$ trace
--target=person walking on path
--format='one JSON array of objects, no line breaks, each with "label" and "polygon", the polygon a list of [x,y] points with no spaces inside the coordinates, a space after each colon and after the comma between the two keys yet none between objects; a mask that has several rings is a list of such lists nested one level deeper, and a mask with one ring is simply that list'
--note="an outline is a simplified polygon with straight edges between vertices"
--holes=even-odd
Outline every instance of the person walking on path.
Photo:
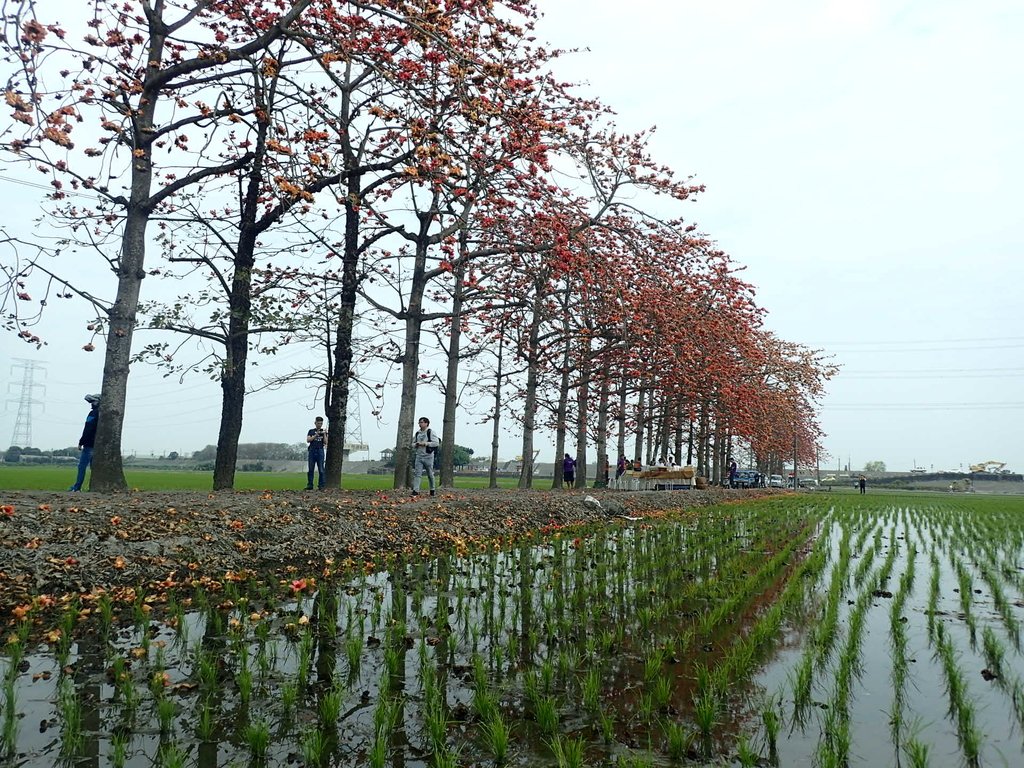
[{"label": "person walking on path", "polygon": [[430,421],[425,417],[420,417],[418,421],[418,429],[413,438],[413,477],[411,495],[415,496],[419,495],[424,470],[427,475],[430,496],[435,496],[434,457],[440,442],[429,427]]},{"label": "person walking on path", "polygon": [[860,494],[866,494],[866,478],[864,475],[860,475],[858,483],[859,491]]},{"label": "person walking on path", "polygon": [[328,437],[323,428],[323,417],[315,417],[314,427],[307,432],[308,465],[306,490],[313,490],[314,468],[318,473],[318,488],[322,490],[325,486],[325,453]]},{"label": "person walking on path", "polygon": [[86,418],[82,435],[77,446],[81,452],[76,481],[68,490],[73,491],[80,491],[83,485],[87,468],[91,465],[98,423],[100,400],[100,394],[89,394],[83,399],[90,404],[91,409]]},{"label": "person walking on path", "polygon": [[563,460],[563,482],[565,487],[570,488],[574,487],[576,466],[576,460],[566,453]]},{"label": "person walking on path", "polygon": [[728,488],[735,488],[738,469],[735,460],[730,460],[728,468]]}]

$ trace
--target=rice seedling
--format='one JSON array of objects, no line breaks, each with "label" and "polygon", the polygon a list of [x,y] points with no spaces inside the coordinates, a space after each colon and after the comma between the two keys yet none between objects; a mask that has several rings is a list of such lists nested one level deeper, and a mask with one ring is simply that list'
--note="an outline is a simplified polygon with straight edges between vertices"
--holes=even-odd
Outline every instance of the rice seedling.
[{"label": "rice seedling", "polygon": [[710,690],[695,697],[694,704],[694,721],[697,726],[701,736],[702,752],[705,757],[710,757],[713,750],[713,731],[718,722],[719,709],[718,704]]},{"label": "rice seedling", "polygon": [[903,746],[903,751],[907,758],[908,764],[911,768],[928,768],[929,764],[929,747],[916,739],[909,739]]},{"label": "rice seedling", "polygon": [[367,760],[370,768],[385,768],[389,755],[389,741],[387,733],[379,729],[376,732],[367,755]]},{"label": "rice seedling", "polygon": [[507,758],[510,744],[510,728],[500,713],[496,709],[490,720],[484,722],[481,731],[486,747],[497,765],[503,764]]},{"label": "rice seedling", "polygon": [[61,753],[68,757],[75,757],[79,755],[84,742],[83,723],[84,719],[81,699],[76,694],[73,684],[66,678],[61,680],[58,688],[57,709],[61,724]]},{"label": "rice seedling", "polygon": [[459,768],[459,751],[450,749],[446,747],[433,755],[433,768]]},{"label": "rice seedling", "polygon": [[982,639],[983,653],[989,670],[1002,684],[1004,679],[1003,668],[1003,662],[1005,658],[1005,648],[991,627],[985,627],[982,634]]},{"label": "rice seedling", "polygon": [[560,720],[557,700],[551,696],[541,696],[536,703],[534,715],[542,733],[547,736],[553,736],[558,733]]},{"label": "rice seedling", "polygon": [[602,687],[601,672],[598,668],[592,667],[584,674],[581,686],[581,694],[583,706],[586,711],[592,714],[596,713],[600,707],[600,696]]},{"label": "rice seedling", "polygon": [[208,652],[204,650],[200,650],[197,657],[197,667],[196,671],[198,676],[200,688],[205,694],[211,694],[217,690],[219,682],[219,660],[212,652]]},{"label": "rice seedling", "polygon": [[116,728],[111,734],[111,744],[110,761],[113,768],[121,768],[124,766],[128,756],[128,747],[130,743],[130,732],[124,729]]},{"label": "rice seedling", "polygon": [[541,688],[544,694],[550,694],[553,688],[555,679],[555,669],[549,657],[541,665],[539,679]]},{"label": "rice seedling", "polygon": [[301,740],[300,745],[302,755],[305,764],[311,766],[318,766],[323,764],[323,759],[325,755],[327,747],[327,736],[323,731],[317,728],[312,728],[306,730]]},{"label": "rice seedling", "polygon": [[183,749],[176,744],[172,743],[163,743],[157,754],[157,765],[161,768],[184,768],[186,764],[187,754]]},{"label": "rice seedling", "polygon": [[326,725],[336,723],[340,717],[344,694],[343,690],[338,685],[332,685],[328,690],[323,693],[318,705],[318,712],[321,723]]},{"label": "rice seedling", "polygon": [[497,701],[494,695],[485,687],[478,687],[474,689],[472,701],[472,706],[474,711],[479,719],[484,722],[489,722],[499,714]]},{"label": "rice seedling", "polygon": [[216,730],[216,712],[214,707],[208,698],[203,698],[200,704],[196,724],[196,733],[199,739],[203,741],[211,741]]},{"label": "rice seedling", "polygon": [[96,603],[99,622],[100,635],[104,646],[108,645],[113,624],[113,602],[108,591],[103,591],[98,598]]},{"label": "rice seedling", "polygon": [[602,709],[597,715],[597,722],[603,741],[606,745],[612,745],[615,741],[615,719],[613,714]]},{"label": "rice seedling", "polygon": [[166,735],[172,731],[174,718],[176,711],[176,704],[170,697],[162,697],[156,700],[156,709],[160,732],[161,734]]},{"label": "rice seedling", "polygon": [[761,721],[765,736],[770,762],[777,762],[778,754],[778,739],[781,727],[782,719],[779,712],[780,702],[779,697],[772,696],[762,706],[760,712]]},{"label": "rice seedling", "polygon": [[299,687],[293,680],[287,680],[283,682],[278,690],[281,697],[281,718],[283,723],[287,725],[292,722],[292,716],[295,712],[295,706],[299,696]]},{"label": "rice seedling", "polygon": [[434,754],[440,754],[447,751],[447,734],[449,721],[446,709],[439,699],[435,698],[426,701],[424,711],[424,724],[428,743]]},{"label": "rice seedling", "polygon": [[552,752],[555,757],[558,768],[582,768],[585,764],[585,757],[584,742],[582,737],[555,736],[549,743]]},{"label": "rice seedling", "polygon": [[680,723],[672,721],[664,722],[663,729],[666,742],[666,752],[669,758],[677,762],[685,759],[691,751],[695,735],[693,731]]},{"label": "rice seedling", "polygon": [[17,704],[13,680],[8,680],[5,685],[2,730],[0,730],[0,755],[10,758],[16,753],[18,730]]},{"label": "rice seedling", "polygon": [[235,679],[240,700],[243,706],[248,705],[251,699],[253,687],[253,674],[251,669],[246,666],[241,666],[236,674]]},{"label": "rice seedling", "polygon": [[736,758],[742,768],[752,768],[758,765],[759,759],[759,755],[757,751],[753,749],[746,734],[740,734],[737,741],[737,753]]},{"label": "rice seedling", "polygon": [[265,759],[269,748],[270,740],[270,726],[266,721],[261,719],[250,723],[245,727],[243,735],[250,755],[254,761],[261,761]]},{"label": "rice seedling", "polygon": [[361,660],[363,649],[363,639],[361,635],[353,635],[348,638],[345,643],[345,651],[348,664],[348,668],[351,675],[357,676],[360,670]]}]

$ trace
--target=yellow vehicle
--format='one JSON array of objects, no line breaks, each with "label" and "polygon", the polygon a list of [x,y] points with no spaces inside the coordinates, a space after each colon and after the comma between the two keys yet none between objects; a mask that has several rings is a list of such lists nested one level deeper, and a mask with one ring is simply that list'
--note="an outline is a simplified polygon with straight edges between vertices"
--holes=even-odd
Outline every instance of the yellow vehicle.
[{"label": "yellow vehicle", "polygon": [[984,473],[988,472],[995,473],[1004,468],[1007,463],[991,460],[969,465],[969,469],[971,473]]}]

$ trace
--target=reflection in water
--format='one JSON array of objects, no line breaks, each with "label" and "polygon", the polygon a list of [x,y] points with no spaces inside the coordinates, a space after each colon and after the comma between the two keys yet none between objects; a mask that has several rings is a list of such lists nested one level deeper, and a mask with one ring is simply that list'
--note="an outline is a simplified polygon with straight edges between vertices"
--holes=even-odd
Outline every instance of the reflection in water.
[{"label": "reflection in water", "polygon": [[[979,733],[981,763],[1021,763],[1016,698],[1024,692],[1019,665],[1019,625],[1007,605],[1022,598],[1019,556],[1022,510],[1000,505],[968,510],[944,505],[886,504],[879,496],[853,505],[815,506],[794,498],[703,512],[700,521],[614,526],[586,535],[554,529],[546,542],[468,556],[396,561],[388,571],[315,586],[300,579],[275,598],[265,585],[196,594],[190,610],[153,618],[143,612],[108,638],[86,622],[74,627],[75,643],[25,645],[23,665],[15,641],[3,661],[3,744],[15,743],[13,765],[52,764],[71,751],[76,765],[148,766],[184,755],[201,768],[247,763],[258,751],[260,723],[271,725],[267,764],[362,764],[426,768],[437,751],[459,754],[459,763],[486,763],[492,750],[484,724],[497,711],[514,732],[513,766],[551,764],[553,736],[564,749],[579,743],[592,765],[626,753],[648,754],[657,764],[703,745],[714,761],[750,748],[777,765],[827,764],[830,755],[852,766],[904,764],[911,743],[928,744],[930,766],[961,765],[964,753],[963,707],[955,707],[937,659],[939,635],[954,658]],[[695,739],[704,720],[707,740]]]}]

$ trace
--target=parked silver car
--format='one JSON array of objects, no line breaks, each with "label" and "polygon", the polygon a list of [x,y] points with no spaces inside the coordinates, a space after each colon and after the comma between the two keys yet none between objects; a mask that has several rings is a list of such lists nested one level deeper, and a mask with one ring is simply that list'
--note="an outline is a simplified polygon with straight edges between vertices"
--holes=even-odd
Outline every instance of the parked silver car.
[{"label": "parked silver car", "polygon": [[784,488],[784,481],[782,475],[777,474],[770,475],[767,483],[768,487],[779,488]]}]

